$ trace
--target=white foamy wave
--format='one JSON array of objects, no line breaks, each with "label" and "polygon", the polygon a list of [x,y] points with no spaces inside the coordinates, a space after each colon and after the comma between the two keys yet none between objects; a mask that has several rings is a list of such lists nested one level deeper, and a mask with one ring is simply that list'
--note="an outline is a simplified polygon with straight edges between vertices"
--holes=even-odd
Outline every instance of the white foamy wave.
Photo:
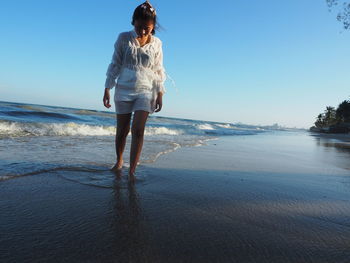
[{"label": "white foamy wave", "polygon": [[83,124],[78,124],[73,122],[65,123],[31,123],[9,122],[5,121],[0,123],[0,137],[9,136],[13,137],[22,136],[58,136],[81,135],[85,136],[90,135],[94,136],[109,135],[115,134],[115,128],[111,126],[98,126]]},{"label": "white foamy wave", "polygon": [[151,163],[156,161],[161,155],[169,153],[175,151],[179,148],[181,148],[181,145],[177,143],[173,142],[171,148],[163,151],[158,152],[154,157],[153,159],[146,161],[143,162],[146,163]]},{"label": "white foamy wave", "polygon": [[[116,126],[106,126],[96,125],[80,124],[72,122],[64,123],[26,123],[6,121],[0,121],[0,137],[8,137],[31,136],[74,136],[78,135],[83,136],[110,136],[116,134]],[[177,135],[182,134],[182,130],[171,129],[164,127],[146,127],[145,131],[145,135]]]},{"label": "white foamy wave", "polygon": [[235,127],[230,124],[216,124],[216,126],[223,128],[233,128]]},{"label": "white foamy wave", "polygon": [[178,135],[183,134],[183,132],[182,130],[170,129],[166,127],[146,127],[145,131],[145,135]]},{"label": "white foamy wave", "polygon": [[210,124],[204,123],[206,124],[200,124],[196,125],[196,129],[197,128],[200,130],[214,130],[215,128]]},{"label": "white foamy wave", "polygon": [[197,124],[192,127],[195,128],[191,130],[191,133],[202,135],[204,134],[209,135],[252,135],[265,131],[262,129],[257,128],[259,127],[253,128],[240,128],[228,123],[226,124],[214,124],[204,123],[202,124]]},{"label": "white foamy wave", "polygon": [[239,130],[231,129],[223,130],[225,129],[221,129],[219,130],[209,130],[205,131],[205,134],[214,135],[254,135],[258,133],[260,131],[254,130]]},{"label": "white foamy wave", "polygon": [[[91,125],[73,122],[61,123],[26,122],[6,121],[0,121],[0,138],[9,137],[32,136],[112,136],[116,134],[116,126]],[[146,125],[145,132],[145,136],[170,135],[168,136],[187,135],[246,135],[250,135],[265,131],[263,129],[255,128],[244,128],[236,127],[230,124],[214,124],[204,123],[202,124],[198,124],[176,127],[163,127],[165,126],[155,127]]]}]

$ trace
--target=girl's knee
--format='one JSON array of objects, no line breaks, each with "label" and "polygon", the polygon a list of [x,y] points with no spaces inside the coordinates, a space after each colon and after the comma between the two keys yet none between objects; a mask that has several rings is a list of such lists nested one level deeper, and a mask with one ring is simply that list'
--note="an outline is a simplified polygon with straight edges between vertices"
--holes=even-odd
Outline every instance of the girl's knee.
[{"label": "girl's knee", "polygon": [[125,127],[127,128],[117,128],[117,137],[119,138],[123,138],[128,136],[126,135],[128,135],[130,131],[130,127]]},{"label": "girl's knee", "polygon": [[132,132],[132,136],[135,137],[143,137],[144,135],[144,128],[137,127],[133,127],[131,131]]}]

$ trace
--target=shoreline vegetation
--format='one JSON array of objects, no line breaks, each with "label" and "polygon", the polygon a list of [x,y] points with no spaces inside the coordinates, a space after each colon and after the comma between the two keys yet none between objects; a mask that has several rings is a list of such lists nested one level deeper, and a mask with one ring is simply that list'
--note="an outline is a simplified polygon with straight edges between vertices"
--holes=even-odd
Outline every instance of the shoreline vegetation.
[{"label": "shoreline vegetation", "polygon": [[314,124],[309,130],[312,132],[322,133],[335,134],[350,134],[350,100],[345,100],[339,104],[337,108],[331,106],[327,106],[324,112],[318,115]]}]

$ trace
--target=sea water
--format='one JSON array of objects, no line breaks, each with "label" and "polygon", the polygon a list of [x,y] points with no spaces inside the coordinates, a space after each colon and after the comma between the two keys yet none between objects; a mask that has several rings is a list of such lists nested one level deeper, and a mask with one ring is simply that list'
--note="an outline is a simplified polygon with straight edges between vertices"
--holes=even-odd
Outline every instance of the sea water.
[{"label": "sea water", "polygon": [[[116,156],[115,152],[116,116],[115,112],[51,106],[0,101],[0,180],[5,180],[22,176],[27,176],[49,172],[57,172],[75,179],[74,174],[79,174],[80,177],[88,177],[88,180],[99,180],[102,186],[104,186],[102,173],[109,177],[109,169],[115,164]],[[208,140],[216,139],[220,136],[229,136],[252,135],[270,131],[277,128],[266,126],[262,127],[249,125],[164,117],[154,115],[149,115],[146,125],[142,152],[139,164],[155,162],[160,155],[168,153],[182,147],[202,146]],[[124,165],[128,167],[131,139],[131,134],[128,135],[124,157]]]}]

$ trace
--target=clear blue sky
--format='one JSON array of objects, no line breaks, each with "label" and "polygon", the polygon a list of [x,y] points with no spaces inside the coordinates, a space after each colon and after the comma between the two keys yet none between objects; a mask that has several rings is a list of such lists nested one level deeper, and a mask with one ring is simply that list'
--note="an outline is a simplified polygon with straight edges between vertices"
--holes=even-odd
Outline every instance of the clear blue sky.
[{"label": "clear blue sky", "polygon": [[[336,21],[336,13],[328,11],[325,0],[266,0],[178,1],[154,0],[150,2],[156,7],[160,23],[164,29],[156,34],[163,40],[164,64],[169,75],[175,80],[178,91],[168,82],[162,111],[153,115],[215,121],[238,122],[263,125],[277,123],[292,127],[308,127],[312,125],[316,117],[327,105],[336,106],[343,100],[349,99],[350,87],[349,61],[350,57],[350,32],[342,31],[342,25]],[[133,9],[143,1],[92,1],[2,0],[0,12],[0,100],[103,110],[107,110],[102,103],[104,88],[105,74],[113,52],[113,44],[119,32],[133,29],[130,23]]]}]

